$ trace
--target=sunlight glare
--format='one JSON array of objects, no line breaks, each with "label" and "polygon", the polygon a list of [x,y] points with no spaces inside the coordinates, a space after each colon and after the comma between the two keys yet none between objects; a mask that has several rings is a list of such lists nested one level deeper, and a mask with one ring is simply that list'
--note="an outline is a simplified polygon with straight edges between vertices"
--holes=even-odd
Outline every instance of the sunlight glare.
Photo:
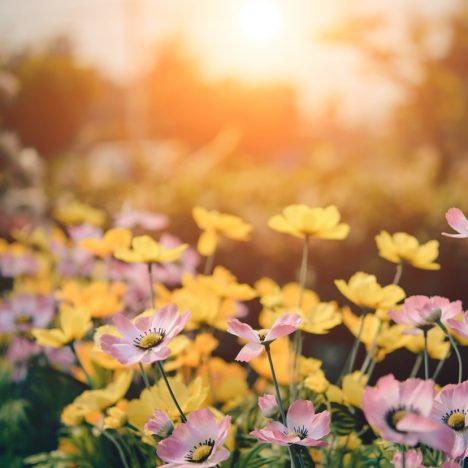
[{"label": "sunlight glare", "polygon": [[249,0],[245,4],[240,12],[239,22],[242,32],[251,40],[260,42],[269,39],[279,31],[281,24],[281,18],[280,13],[276,5],[270,0]]}]

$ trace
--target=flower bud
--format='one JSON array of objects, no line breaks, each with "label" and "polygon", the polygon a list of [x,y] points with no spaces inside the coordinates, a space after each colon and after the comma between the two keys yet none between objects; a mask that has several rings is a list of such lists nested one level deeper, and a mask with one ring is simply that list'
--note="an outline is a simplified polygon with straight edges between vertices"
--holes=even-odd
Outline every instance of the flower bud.
[{"label": "flower bud", "polygon": [[265,417],[270,418],[274,416],[279,410],[279,408],[275,396],[270,394],[266,394],[261,397],[259,397],[258,402],[260,409],[262,413]]},{"label": "flower bud", "polygon": [[146,423],[144,427],[146,431],[150,432],[150,433],[159,437],[164,438],[168,436],[172,433],[174,427],[172,422],[169,418],[164,412],[159,410],[155,410],[152,416]]}]

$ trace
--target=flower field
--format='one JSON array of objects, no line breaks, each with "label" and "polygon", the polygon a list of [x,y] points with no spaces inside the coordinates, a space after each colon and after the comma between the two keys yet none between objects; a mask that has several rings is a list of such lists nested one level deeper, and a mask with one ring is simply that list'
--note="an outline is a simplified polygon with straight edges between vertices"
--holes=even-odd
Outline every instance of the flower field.
[{"label": "flower field", "polygon": [[[251,467],[274,466],[458,466],[468,454],[468,381],[464,380],[461,348],[468,343],[468,313],[464,313],[462,302],[438,296],[408,295],[404,292],[405,274],[410,268],[438,271],[438,240],[421,243],[410,234],[381,232],[375,238],[375,253],[396,267],[392,283],[382,285],[374,275],[359,270],[349,278],[333,281],[343,300],[324,302],[307,284],[310,242],[345,242],[352,226],[343,221],[336,206],[312,207],[301,204],[289,205],[268,220],[268,227],[285,241],[302,243],[298,280],[282,285],[265,276],[251,285],[239,281],[225,266],[216,263],[216,253],[225,243],[237,243],[240,250],[252,235],[252,226],[237,216],[195,206],[192,214],[200,233],[196,247],[185,244],[173,236],[152,234],[167,224],[166,217],[148,212],[127,211],[115,218],[114,225],[103,230],[104,212],[78,201],[66,210],[56,209],[54,221],[29,233],[17,232],[13,242],[2,240],[0,254],[1,275],[13,279],[1,302],[0,319],[4,357],[1,379],[3,396],[0,412],[4,422],[1,443],[11,466],[15,466],[15,441],[29,421],[30,406],[59,437],[55,449],[30,455],[24,460],[30,466],[169,466],[228,466]],[[304,340],[345,326],[355,338],[338,377],[329,381],[320,360],[304,351]],[[374,370],[396,350],[404,348],[412,352],[414,364],[409,376],[399,381],[390,373],[374,379]],[[447,213],[443,242],[467,242],[468,221],[461,210],[452,207]],[[442,387],[437,383],[444,366],[456,365],[458,380]],[[226,359],[216,351],[228,339],[237,354],[234,359]],[[262,308],[253,328],[249,305],[257,301]],[[48,434],[40,431],[31,438],[37,443]]]}]

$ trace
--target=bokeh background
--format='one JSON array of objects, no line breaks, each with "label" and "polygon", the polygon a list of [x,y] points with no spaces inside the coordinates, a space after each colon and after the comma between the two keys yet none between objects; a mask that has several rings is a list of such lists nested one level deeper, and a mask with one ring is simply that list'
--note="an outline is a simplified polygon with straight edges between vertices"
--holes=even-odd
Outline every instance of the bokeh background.
[{"label": "bokeh background", "polygon": [[[5,237],[15,228],[42,222],[58,206],[75,198],[115,214],[125,206],[168,214],[171,232],[194,245],[199,233],[190,213],[193,206],[200,205],[239,215],[255,226],[250,244],[225,244],[215,259],[235,273],[240,281],[252,283],[266,274],[282,284],[297,277],[302,243],[267,229],[266,221],[288,204],[299,202],[314,206],[336,204],[352,231],[345,242],[321,241],[312,244],[308,286],[318,291],[322,299],[345,302],[333,285],[333,278],[347,278],[357,270],[376,274],[382,283],[390,283],[395,266],[378,257],[374,237],[380,230],[409,232],[420,240],[439,239],[441,272],[405,269],[402,284],[408,294],[437,294],[468,302],[466,243],[441,237],[440,232],[448,229],[443,215],[451,205],[468,211],[468,2],[461,0],[244,0],[0,0],[0,234]],[[342,329],[308,343],[306,351],[323,359],[331,373],[338,371],[352,336]],[[405,358],[396,353],[403,373],[407,372]],[[447,382],[455,377],[456,368],[446,370]],[[252,322],[259,305],[252,303]]]}]

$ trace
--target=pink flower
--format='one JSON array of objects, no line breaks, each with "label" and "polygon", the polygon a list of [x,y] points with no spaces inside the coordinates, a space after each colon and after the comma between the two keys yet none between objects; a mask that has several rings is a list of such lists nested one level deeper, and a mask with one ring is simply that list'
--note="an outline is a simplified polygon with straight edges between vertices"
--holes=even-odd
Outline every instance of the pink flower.
[{"label": "pink flower", "polygon": [[101,342],[102,349],[113,356],[123,364],[130,365],[139,362],[148,364],[157,361],[166,359],[170,354],[170,350],[166,345],[177,335],[182,331],[190,316],[189,312],[179,315],[176,305],[168,305],[155,312],[154,316],[142,317],[138,318],[134,323],[121,314],[116,315],[113,320],[114,324],[123,337],[121,338],[111,335],[102,335]]},{"label": "pink flower", "polygon": [[392,460],[395,468],[401,468],[405,465],[405,468],[424,468],[423,461],[423,454],[418,450],[412,450],[406,451],[404,457],[405,463],[403,466],[403,453],[400,451],[395,452]]},{"label": "pink flower", "polygon": [[229,458],[229,451],[221,447],[226,439],[230,425],[231,417],[227,416],[222,419],[220,423],[217,423],[212,413],[207,409],[201,409],[190,414],[187,422],[180,425],[173,431],[172,435],[158,444],[157,449],[158,456],[169,464],[161,465],[168,468],[179,467],[183,468],[192,466],[204,467],[212,467]]},{"label": "pink flower", "polygon": [[127,210],[120,213],[115,221],[116,226],[130,229],[138,227],[141,227],[148,230],[159,230],[165,228],[169,223],[167,215],[154,213],[143,211],[139,211]]},{"label": "pink flower", "polygon": [[466,311],[463,316],[462,320],[451,319],[447,320],[447,326],[453,331],[457,334],[466,338],[468,338],[468,311]]},{"label": "pink flower", "polygon": [[276,414],[279,412],[279,407],[276,399],[274,395],[266,394],[258,398],[258,404],[263,415],[268,418],[272,418]]},{"label": "pink flower", "polygon": [[434,402],[431,414],[433,418],[447,425],[452,430],[455,440],[450,455],[454,458],[464,458],[468,456],[468,380],[457,385],[451,384],[445,386],[437,395]]},{"label": "pink flower", "polygon": [[146,423],[144,427],[147,431],[162,438],[169,436],[172,432],[174,427],[172,422],[167,415],[167,414],[160,410],[155,410],[152,416]]},{"label": "pink flower", "polygon": [[262,351],[264,345],[280,337],[286,336],[296,331],[301,321],[300,315],[295,314],[287,314],[277,319],[274,323],[271,329],[254,330],[251,326],[236,319],[232,319],[228,321],[228,332],[245,339],[249,341],[239,352],[235,359],[239,361],[247,362],[259,355]]},{"label": "pink flower", "polygon": [[434,384],[432,380],[410,379],[400,383],[390,374],[379,379],[375,387],[366,387],[363,398],[363,409],[365,416],[370,424],[380,431],[382,438],[392,442],[413,446],[420,442],[439,450],[450,452],[454,440],[454,436],[449,428],[439,421],[430,418],[434,397]]},{"label": "pink flower", "polygon": [[0,304],[0,332],[26,332],[34,328],[45,328],[51,320],[54,313],[55,302],[52,296],[38,295],[21,293],[13,295],[10,299]]},{"label": "pink flower", "polygon": [[448,233],[443,232],[442,234],[449,237],[458,238],[468,238],[468,220],[461,210],[457,208],[450,208],[446,213],[446,219],[448,223],[458,234]]},{"label": "pink flower", "polygon": [[433,326],[435,322],[440,321],[444,323],[448,320],[454,318],[462,312],[462,305],[461,301],[457,301],[451,302],[446,298],[438,296],[429,297],[420,295],[416,295],[407,298],[404,302],[403,307],[401,311],[390,311],[389,316],[396,322],[402,324],[412,325],[417,328],[413,330],[407,330],[406,334],[419,334],[423,333],[421,328]]},{"label": "pink flower", "polygon": [[297,400],[291,404],[288,410],[286,418],[286,425],[276,421],[270,423],[262,429],[252,431],[250,434],[259,441],[269,443],[285,446],[295,444],[305,446],[322,446],[327,445],[325,441],[320,440],[328,435],[330,431],[330,414],[327,410],[316,414],[312,402],[305,400]]}]

